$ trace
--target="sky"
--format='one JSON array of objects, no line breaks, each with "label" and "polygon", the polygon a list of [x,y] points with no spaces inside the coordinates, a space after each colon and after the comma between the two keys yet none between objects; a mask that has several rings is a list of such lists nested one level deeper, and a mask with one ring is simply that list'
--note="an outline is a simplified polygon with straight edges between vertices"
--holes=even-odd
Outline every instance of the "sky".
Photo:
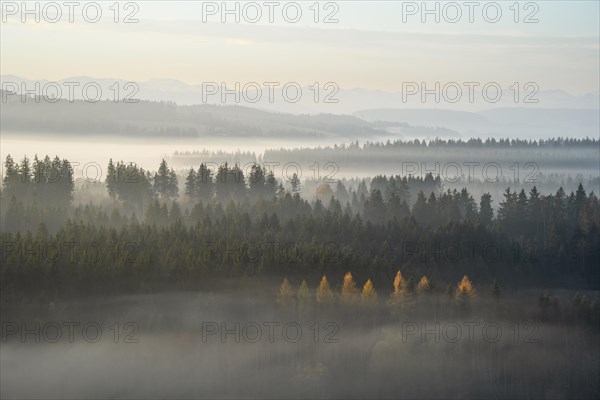
[{"label": "sky", "polygon": [[[577,95],[599,91],[600,50],[599,1],[553,1],[519,2],[515,8],[514,1],[480,2],[471,10],[464,2],[426,2],[429,10],[438,9],[439,22],[435,20],[436,14],[423,14],[423,2],[377,1],[299,2],[277,2],[270,23],[268,2],[227,2],[228,10],[238,7],[240,22],[236,23],[234,14],[223,14],[223,2],[177,1],[150,1],[120,2],[119,21],[115,22],[114,1],[100,2],[102,14],[97,23],[88,22],[83,16],[83,3],[73,11],[73,23],[68,20],[69,10],[61,1],[57,2],[62,18],[51,24],[57,8],[39,1],[39,22],[35,22],[35,14],[25,14],[20,2],[3,1],[0,43],[0,73],[34,79],[57,80],[75,76],[124,79],[141,82],[153,79],[173,79],[192,84],[207,82],[245,83],[250,82],[297,82],[304,86],[312,83],[336,82],[340,88],[360,88],[393,92],[401,91],[404,82],[446,83],[451,82],[497,82],[506,87],[515,82],[536,82],[541,90],[561,89]],[[95,7],[88,6],[85,16],[91,21],[95,16]],[[138,22],[123,23],[126,16]],[[33,10],[36,2],[29,2],[28,7]],[[257,9],[261,11],[261,18],[255,18]],[[299,4],[301,15],[295,14]]]}]

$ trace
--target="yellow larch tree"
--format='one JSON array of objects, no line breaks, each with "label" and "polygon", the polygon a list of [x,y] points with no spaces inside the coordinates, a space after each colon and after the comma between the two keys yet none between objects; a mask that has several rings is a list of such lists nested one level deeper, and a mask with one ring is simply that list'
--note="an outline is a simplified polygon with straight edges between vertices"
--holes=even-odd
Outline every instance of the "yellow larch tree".
[{"label": "yellow larch tree", "polygon": [[423,276],[417,285],[417,292],[419,295],[423,295],[428,294],[431,292],[431,283],[429,279],[425,276]]},{"label": "yellow larch tree", "polygon": [[373,286],[372,282],[369,278],[363,287],[361,294],[361,300],[362,304],[368,306],[372,306],[376,304],[378,296]]},{"label": "yellow larch tree", "polygon": [[322,278],[316,293],[316,298],[318,303],[322,304],[327,303],[332,303],[334,296],[329,284],[326,276],[324,274]]},{"label": "yellow larch tree", "polygon": [[407,293],[407,283],[399,270],[394,278],[393,287],[394,289],[391,296],[390,302],[395,305],[401,305],[404,301],[406,297]]},{"label": "yellow larch tree", "polygon": [[352,276],[351,272],[347,272],[344,277],[340,295],[342,300],[346,304],[354,304],[357,302],[358,294],[358,290]]},{"label": "yellow larch tree", "polygon": [[288,307],[294,304],[294,292],[292,287],[290,283],[285,277],[279,289],[277,297],[277,301],[281,306]]},{"label": "yellow larch tree", "polygon": [[456,298],[457,300],[466,299],[472,298],[475,294],[475,289],[474,289],[472,284],[468,277],[465,275],[462,279],[458,284],[456,292]]}]

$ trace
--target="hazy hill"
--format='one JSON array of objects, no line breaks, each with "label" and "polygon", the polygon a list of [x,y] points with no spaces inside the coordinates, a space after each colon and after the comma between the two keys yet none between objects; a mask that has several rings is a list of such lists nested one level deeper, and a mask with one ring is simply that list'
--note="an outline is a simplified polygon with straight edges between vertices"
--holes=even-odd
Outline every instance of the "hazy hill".
[{"label": "hazy hill", "polygon": [[[208,96],[203,100],[203,84],[190,84],[174,79],[152,79],[144,82],[134,82],[138,90],[135,96],[139,99],[153,101],[170,101],[181,105],[214,104],[240,105],[272,111],[295,114],[318,114],[322,113],[351,114],[361,110],[386,108],[427,110],[434,106],[450,110],[474,112],[496,108],[514,107],[515,105],[510,89],[504,88],[503,95],[499,102],[492,104],[482,100],[479,91],[474,102],[470,102],[465,92],[457,103],[448,102],[437,104],[430,102],[422,103],[420,95],[403,96],[402,92],[396,92],[358,88],[340,88],[336,90],[324,87],[328,82],[319,82],[319,101],[314,101],[314,92],[307,86],[302,87],[302,95],[298,101],[293,103],[284,101],[281,92],[281,86],[275,90],[274,101],[269,101],[267,87],[261,88],[263,96],[256,102],[246,102],[241,94],[239,104],[233,95],[228,95],[223,103],[220,95]],[[596,92],[579,95],[574,95],[562,90],[540,90],[534,97],[539,100],[537,104],[526,104],[529,109],[540,108],[599,109],[600,105],[600,93]],[[55,81],[61,86],[66,82],[74,82],[83,85],[92,82],[101,86],[105,98],[112,98],[113,94],[109,88],[117,83],[121,88],[128,82],[123,79],[76,76]],[[27,88],[32,88],[37,81],[43,86],[48,80],[34,80],[13,75],[0,75],[0,82],[4,83],[8,82],[18,84],[25,83]],[[338,102],[324,102],[325,95],[331,95],[330,99]],[[255,93],[248,89],[247,96],[252,97]],[[80,93],[75,93],[75,99],[81,99]],[[120,96],[131,92],[121,90]],[[231,85],[226,90],[231,90],[235,88]],[[240,83],[241,89],[245,83]],[[259,81],[258,85],[265,85]],[[287,82],[281,82],[282,86]]]},{"label": "hazy hill", "polygon": [[599,109],[561,109],[539,108],[499,108],[477,112],[471,112],[431,109],[424,110],[416,109],[402,109],[382,108],[359,111],[353,114],[368,121],[378,122],[378,126],[382,127],[386,126],[388,130],[395,131],[395,126],[399,123],[433,128],[441,127],[460,132],[463,136],[474,137],[507,137],[527,139],[533,139],[555,137],[571,137],[576,138],[597,137],[600,130]]},{"label": "hazy hill", "polygon": [[8,96],[8,101],[3,105],[1,127],[3,132],[33,132],[37,133],[54,132],[84,134],[113,134],[137,136],[166,136],[201,137],[205,136],[242,137],[347,138],[361,138],[380,137],[386,133],[368,122],[353,116],[344,116],[328,114],[312,115],[296,115],[268,112],[240,106],[227,106],[205,105],[183,106],[170,102],[140,101],[136,103],[115,102],[106,100],[92,103],[81,100],[74,101],[60,100],[54,103],[42,100],[38,102],[30,96],[22,103],[20,96]]}]

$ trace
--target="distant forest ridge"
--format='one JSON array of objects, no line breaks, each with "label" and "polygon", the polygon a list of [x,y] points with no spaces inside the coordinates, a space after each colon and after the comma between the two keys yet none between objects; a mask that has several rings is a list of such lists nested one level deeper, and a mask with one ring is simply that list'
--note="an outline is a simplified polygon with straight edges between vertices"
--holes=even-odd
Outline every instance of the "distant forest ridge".
[{"label": "distant forest ridge", "polygon": [[[317,146],[312,148],[306,147],[291,149],[286,151],[307,150],[365,150],[371,148],[408,147],[430,148],[437,147],[461,147],[465,148],[476,147],[480,148],[482,147],[511,148],[519,147],[526,148],[558,148],[575,147],[588,148],[595,145],[600,152],[600,141],[596,138],[586,138],[582,139],[557,137],[558,138],[540,139],[517,139],[503,138],[499,139],[491,138],[447,139],[439,138],[418,140],[420,139],[405,140],[401,139],[382,141],[366,141],[362,145],[357,141],[347,144]],[[222,152],[200,151],[197,150],[193,151],[176,151],[174,155],[203,154],[227,154],[227,152]],[[281,148],[279,149],[273,149],[267,151],[285,151],[286,149]],[[254,154],[250,152],[239,152],[239,154]]]},{"label": "distant forest ridge", "polygon": [[389,137],[405,138],[506,137],[540,138],[564,136],[581,138],[597,136],[599,124],[598,109],[555,109],[501,108],[476,113],[462,112],[439,109],[418,110],[408,109],[365,110],[352,115],[342,114],[293,114],[269,111],[238,105],[217,105],[213,104],[179,105],[173,102],[140,100],[135,102],[104,100],[93,102],[81,100],[51,99],[0,91],[3,105],[1,127],[4,134],[15,132],[32,133],[92,134],[133,138],[137,137],[176,138],[262,138],[295,139],[378,140]]},{"label": "distant forest ridge", "polygon": [[249,151],[228,152],[207,150],[175,151],[171,159],[173,165],[183,167],[202,162],[230,162],[243,164],[249,162],[273,162],[286,163],[293,162],[311,165],[315,163],[337,163],[341,173],[361,170],[375,174],[385,170],[397,173],[402,169],[402,163],[427,164],[430,168],[436,163],[455,163],[476,162],[482,165],[489,163],[497,163],[508,168],[516,163],[535,163],[542,174],[561,172],[588,174],[597,176],[600,169],[600,141],[595,138],[576,139],[559,137],[557,138],[536,140],[516,139],[452,139],[376,141],[367,141],[362,145],[355,141],[349,144],[326,146],[268,149],[261,156]]},{"label": "distant forest ridge", "polygon": [[127,103],[104,100],[92,103],[81,100],[70,101],[62,99],[58,100],[40,99],[37,103],[35,98],[27,95],[24,102],[20,95],[8,95],[5,102],[5,92],[1,92],[3,103],[1,128],[3,132],[45,132],[71,134],[92,134],[115,135],[131,137],[148,136],[173,138],[214,137],[275,137],[302,138],[318,137],[323,138],[340,136],[359,138],[380,136],[387,133],[377,128],[370,123],[353,116],[325,114],[315,115],[297,115],[269,112],[241,106],[209,105],[182,106],[171,102],[140,101],[133,103]]}]

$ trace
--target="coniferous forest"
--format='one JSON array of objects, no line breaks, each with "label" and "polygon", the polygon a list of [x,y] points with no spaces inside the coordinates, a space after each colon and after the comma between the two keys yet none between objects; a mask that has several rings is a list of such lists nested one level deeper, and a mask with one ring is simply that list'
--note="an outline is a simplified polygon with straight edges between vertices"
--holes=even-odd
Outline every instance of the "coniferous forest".
[{"label": "coniferous forest", "polygon": [[[152,308],[132,309],[128,299],[102,305],[103,312],[92,311],[95,323],[108,326],[113,319],[136,318],[120,329],[133,341],[166,329],[177,347],[210,346],[216,357],[240,358],[245,350],[219,349],[230,333],[234,343],[256,343],[266,354],[255,363],[269,372],[276,356],[282,358],[284,375],[293,380],[293,394],[312,396],[302,385],[310,381],[325,394],[341,393],[334,380],[362,376],[369,384],[352,388],[353,393],[367,395],[376,383],[386,395],[400,389],[407,396],[442,396],[438,385],[422,389],[422,373],[396,382],[390,374],[400,366],[406,348],[412,349],[411,361],[426,363],[428,357],[447,359],[457,341],[466,349],[454,355],[463,363],[469,362],[475,345],[489,364],[488,376],[479,371],[468,382],[470,394],[493,396],[496,389],[511,396],[544,396],[549,389],[593,398],[598,391],[597,364],[583,355],[599,335],[600,309],[597,294],[600,282],[600,207],[595,192],[579,183],[569,194],[560,185],[555,192],[541,193],[534,184],[529,191],[505,188],[500,199],[485,193],[476,199],[467,189],[446,189],[440,175],[405,176],[389,173],[368,178],[323,183],[303,181],[295,174],[284,180],[256,162],[245,168],[225,162],[212,170],[207,162],[176,171],[164,160],[152,171],[123,160],[109,160],[103,180],[79,180],[69,160],[50,156],[16,159],[9,155],[5,160],[2,187],[2,252],[1,287],[3,311],[10,322],[21,313],[37,316],[28,325],[89,320],[90,307],[72,302],[134,295]],[[533,375],[524,372],[525,365],[540,356],[555,357],[564,350],[553,342],[562,337],[577,343],[566,362],[574,375],[557,377],[557,370],[548,365]],[[180,308],[193,303],[203,319],[185,323],[189,310],[169,316],[168,304]],[[439,385],[470,375],[469,369],[457,368],[451,375],[448,369],[439,370]],[[239,377],[238,364],[223,377],[206,385],[214,396],[225,389],[217,383]],[[305,334],[302,340],[290,340],[287,330],[272,330],[280,324],[293,324]],[[5,327],[12,338],[27,331],[11,322]],[[345,347],[358,340],[367,347],[352,352]],[[357,365],[351,372],[340,369],[345,362]],[[285,393],[286,387],[274,384],[273,393]],[[495,345],[506,349],[494,360]],[[546,377],[554,377],[558,383],[548,387]],[[272,352],[272,343],[289,347]],[[304,352],[302,356],[290,356],[287,352]],[[180,382],[184,394],[190,383]],[[572,389],[579,383],[588,389]]]},{"label": "coniferous forest", "polygon": [[[363,179],[356,188],[338,184],[321,183],[309,201],[296,174],[285,185],[258,164],[253,164],[247,177],[238,165],[222,164],[215,172],[202,163],[179,175],[163,160],[154,173],[122,161],[108,163],[102,202],[77,203],[73,169],[67,159],[44,157],[16,161],[7,156],[3,184],[3,242],[2,287],[4,295],[54,291],[58,293],[81,290],[135,289],[140,285],[194,285],[212,277],[260,276],[320,277],[324,274],[340,276],[349,271],[376,284],[388,282],[400,268],[415,280],[424,275],[445,285],[466,274],[484,285],[496,280],[516,288],[547,286],[598,290],[600,283],[600,206],[596,195],[579,184],[575,192],[567,193],[560,186],[555,193],[540,193],[534,185],[529,192],[506,189],[501,199],[494,199],[487,193],[476,199],[465,189],[444,191],[439,177],[428,174],[424,179],[382,175],[372,178],[368,187]],[[412,186],[422,188],[411,200]]]}]

